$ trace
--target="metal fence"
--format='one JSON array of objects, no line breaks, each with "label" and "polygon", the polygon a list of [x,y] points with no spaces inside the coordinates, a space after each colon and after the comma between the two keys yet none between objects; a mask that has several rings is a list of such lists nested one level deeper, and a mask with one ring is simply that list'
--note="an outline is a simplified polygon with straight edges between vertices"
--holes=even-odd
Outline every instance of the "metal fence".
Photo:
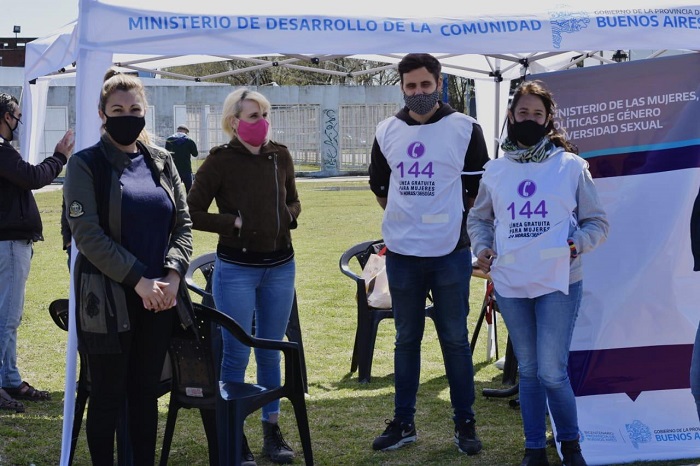
[{"label": "metal fence", "polygon": [[366,170],[369,164],[371,149],[374,139],[376,125],[381,121],[396,113],[398,109],[395,104],[377,104],[373,105],[340,105],[340,126],[342,130],[340,141],[340,166],[342,171],[349,171]]},{"label": "metal fence", "polygon": [[[371,149],[377,123],[394,114],[399,109],[393,102],[372,105],[357,104],[339,105],[339,116],[321,115],[321,106],[316,104],[272,105],[271,118],[271,139],[287,146],[293,158],[297,171],[317,171],[321,169],[324,145],[333,145],[338,155],[338,171],[366,171],[369,164]],[[228,137],[221,129],[222,106],[210,105],[188,105],[186,109],[187,124],[190,130],[190,135],[198,145],[201,155],[205,156],[210,148],[228,142]]]}]

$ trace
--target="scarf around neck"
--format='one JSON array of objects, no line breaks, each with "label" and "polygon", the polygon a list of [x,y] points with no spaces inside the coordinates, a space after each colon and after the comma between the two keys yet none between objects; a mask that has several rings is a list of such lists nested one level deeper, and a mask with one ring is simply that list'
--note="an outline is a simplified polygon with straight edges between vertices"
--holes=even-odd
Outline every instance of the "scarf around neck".
[{"label": "scarf around neck", "polygon": [[538,163],[544,161],[553,153],[554,145],[547,137],[543,137],[537,144],[524,149],[519,148],[516,143],[507,138],[502,142],[501,147],[505,154],[505,156],[514,161],[521,163],[526,163],[531,162]]}]

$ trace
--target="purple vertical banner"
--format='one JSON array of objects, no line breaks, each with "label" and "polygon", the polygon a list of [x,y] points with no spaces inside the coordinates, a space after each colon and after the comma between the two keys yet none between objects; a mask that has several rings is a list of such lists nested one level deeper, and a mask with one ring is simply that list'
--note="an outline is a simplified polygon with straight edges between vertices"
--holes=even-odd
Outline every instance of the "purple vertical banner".
[{"label": "purple vertical banner", "polygon": [[696,167],[700,166],[699,123],[700,77],[689,70],[700,68],[700,54],[695,53],[678,56],[581,69],[571,72],[552,73],[540,76],[554,93],[558,105],[557,126],[565,129],[570,140],[579,147],[580,155],[588,159],[594,178],[650,173]]},{"label": "purple vertical banner", "polygon": [[[589,464],[621,463],[630,461],[700,457],[700,425],[689,385],[689,369],[695,332],[700,318],[700,273],[694,272],[689,227],[692,207],[700,189],[700,54],[695,53],[543,74],[529,78],[540,79],[553,94],[557,105],[556,124],[579,149],[579,155],[586,159],[610,223],[610,235],[605,243],[590,253],[582,254],[584,295],[573,338],[569,361],[570,378],[577,400],[582,448]],[[691,432],[688,443],[676,441],[682,432]]]}]

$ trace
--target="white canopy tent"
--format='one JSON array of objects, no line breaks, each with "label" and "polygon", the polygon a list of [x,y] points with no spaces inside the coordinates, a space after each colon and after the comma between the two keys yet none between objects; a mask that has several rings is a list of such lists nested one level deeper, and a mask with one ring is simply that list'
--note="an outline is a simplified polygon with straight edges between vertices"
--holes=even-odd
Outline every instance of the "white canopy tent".
[{"label": "white canopy tent", "polygon": [[[98,139],[99,125],[96,104],[105,70],[116,63],[134,69],[153,69],[180,63],[207,60],[283,55],[291,58],[285,66],[303,66],[305,60],[347,56],[395,64],[406,52],[431,52],[440,58],[446,73],[478,79],[477,108],[488,141],[494,139],[500,120],[496,112],[504,106],[508,79],[521,76],[523,65],[535,72],[566,68],[577,55],[579,61],[603,49],[700,50],[700,2],[696,0],[546,0],[505,6],[492,2],[471,3],[460,9],[441,1],[419,12],[396,0],[319,3],[311,0],[228,3],[215,0],[150,0],[145,7],[143,0],[80,0],[79,19],[52,36],[29,43],[27,49],[23,111],[32,128],[30,135],[39,134],[49,77],[76,62],[77,128],[77,150],[88,146]],[[64,413],[64,445],[61,464],[67,464],[72,417],[71,397],[67,397]],[[71,320],[66,380],[75,380],[75,319]],[[25,155],[35,153],[37,142],[24,139]],[[278,66],[269,62],[252,66]],[[36,78],[37,86],[28,85]]]},{"label": "white canopy tent", "polygon": [[[470,5],[466,13],[455,13],[450,5],[431,5],[431,17],[413,13],[397,16],[406,6],[394,0],[377,4],[367,0],[343,4],[320,5],[310,0],[290,3],[279,0],[259,5],[225,5],[211,0],[195,6],[184,0],[150,2],[146,10],[138,0],[83,0],[80,5],[80,20],[67,25],[52,35],[27,44],[25,77],[27,82],[37,79],[38,86],[26,86],[23,112],[32,126],[23,143],[25,157],[36,163],[43,122],[43,112],[48,84],[43,82],[59,72],[76,71],[75,63],[89,62],[90,66],[78,71],[78,96],[97,96],[84,90],[88,82],[96,89],[106,68],[113,64],[134,70],[153,71],[181,79],[206,80],[216,76],[187,76],[170,74],[162,70],[170,66],[216,60],[243,59],[252,63],[245,71],[274,66],[283,66],[341,75],[341,71],[322,71],[307,64],[342,56],[384,62],[393,67],[407,51],[427,51],[439,57],[446,73],[477,80],[477,111],[488,142],[498,134],[500,102],[507,96],[507,81],[528,72],[535,73],[565,69],[581,62],[612,63],[598,51],[622,49],[653,49],[651,57],[670,50],[698,50],[697,27],[700,4],[686,0],[669,4],[660,0],[633,2],[627,0],[560,3],[550,0],[533,5],[512,5],[506,13],[497,5]],[[98,125],[77,124],[78,147],[96,139]],[[95,122],[98,116],[81,112],[81,108],[94,110],[94,99],[84,107],[78,105],[79,119],[88,118]],[[273,56],[282,52],[287,59],[276,61],[255,59],[261,56]],[[376,68],[363,73],[375,73],[382,68]]]}]

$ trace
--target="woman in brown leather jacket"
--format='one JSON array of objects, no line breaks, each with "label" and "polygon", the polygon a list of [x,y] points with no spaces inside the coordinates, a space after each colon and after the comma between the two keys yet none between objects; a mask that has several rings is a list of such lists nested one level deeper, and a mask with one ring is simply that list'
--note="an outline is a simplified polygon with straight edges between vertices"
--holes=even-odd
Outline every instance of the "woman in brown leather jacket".
[{"label": "woman in brown leather jacket", "polygon": [[[279,340],[284,336],[294,297],[295,263],[290,231],[296,227],[301,208],[297,193],[292,159],[286,147],[268,139],[270,103],[261,93],[239,88],[228,96],[224,102],[222,129],[232,138],[229,143],[213,148],[197,172],[188,200],[194,228],[219,234],[213,281],[213,294],[217,308],[231,316],[251,334],[254,318],[256,337]],[[295,454],[284,440],[277,423],[281,406],[278,399],[262,408],[262,422],[264,437],[263,453],[276,463],[287,463],[293,460]],[[221,381],[243,381],[251,351],[232,337],[225,335],[221,375]],[[261,386],[274,387],[281,385],[280,356],[278,351],[256,350],[257,380]],[[243,464],[254,465],[254,460],[244,436]],[[219,212],[208,212],[214,199]]]}]

